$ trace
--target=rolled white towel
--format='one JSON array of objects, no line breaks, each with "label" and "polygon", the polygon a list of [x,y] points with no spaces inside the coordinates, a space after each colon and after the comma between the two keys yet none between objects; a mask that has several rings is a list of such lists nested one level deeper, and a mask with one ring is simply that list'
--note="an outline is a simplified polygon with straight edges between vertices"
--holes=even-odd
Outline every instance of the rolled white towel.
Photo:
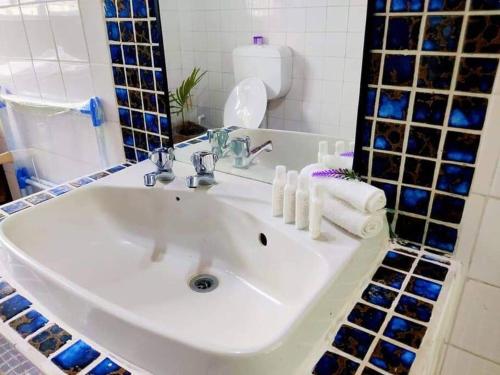
[{"label": "rolled white towel", "polygon": [[361,212],[355,208],[346,203],[341,200],[330,197],[324,198],[323,217],[341,227],[351,233],[365,239],[371,238],[380,233],[384,225],[384,209],[370,214]]}]

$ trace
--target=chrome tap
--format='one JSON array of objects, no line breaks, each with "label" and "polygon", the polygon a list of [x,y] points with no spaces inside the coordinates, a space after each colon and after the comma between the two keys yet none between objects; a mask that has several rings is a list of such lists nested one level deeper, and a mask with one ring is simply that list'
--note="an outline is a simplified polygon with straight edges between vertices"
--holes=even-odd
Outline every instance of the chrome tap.
[{"label": "chrome tap", "polygon": [[211,151],[216,154],[219,159],[225,157],[230,150],[228,142],[229,136],[229,131],[224,128],[219,128],[217,129],[211,129],[207,130],[207,134],[209,143],[211,147]]},{"label": "chrome tap", "polygon": [[144,186],[151,187],[155,185],[157,180],[162,181],[171,181],[175,179],[175,175],[172,170],[173,162],[175,159],[174,152],[174,148],[159,148],[152,151],[149,155],[149,160],[157,167],[156,171],[144,175]]},{"label": "chrome tap", "polygon": [[186,183],[187,187],[192,188],[196,188],[201,185],[212,185],[216,183],[214,176],[215,165],[218,160],[218,156],[214,152],[200,151],[192,154],[191,159],[194,167],[197,174],[194,176],[190,176],[186,178]]},{"label": "chrome tap", "polygon": [[248,168],[254,159],[258,156],[263,152],[269,152],[273,150],[273,146],[272,141],[268,141],[263,144],[252,149],[250,147],[250,139],[247,135],[243,137],[238,137],[231,140],[230,145],[231,150],[234,156],[233,166],[236,168]]}]

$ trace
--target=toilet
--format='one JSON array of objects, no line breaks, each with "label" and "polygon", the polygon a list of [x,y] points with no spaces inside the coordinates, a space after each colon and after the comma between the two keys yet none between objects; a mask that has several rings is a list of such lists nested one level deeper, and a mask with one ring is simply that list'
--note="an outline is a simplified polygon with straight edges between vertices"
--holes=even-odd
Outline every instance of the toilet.
[{"label": "toilet", "polygon": [[292,82],[292,51],[287,46],[259,45],[240,46],[233,50],[233,65],[236,85],[231,92],[225,104],[223,121],[224,127],[236,126],[244,128],[257,128],[261,126],[266,112],[268,101],[284,97],[289,92]]}]

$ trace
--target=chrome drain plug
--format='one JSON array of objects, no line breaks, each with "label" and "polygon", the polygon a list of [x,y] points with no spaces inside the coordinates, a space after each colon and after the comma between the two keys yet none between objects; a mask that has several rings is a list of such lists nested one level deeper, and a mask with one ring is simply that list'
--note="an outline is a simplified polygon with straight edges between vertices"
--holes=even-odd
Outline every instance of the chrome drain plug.
[{"label": "chrome drain plug", "polygon": [[194,291],[200,293],[207,293],[212,291],[217,288],[219,283],[217,278],[215,276],[206,274],[201,274],[192,278],[189,283],[190,288]]}]

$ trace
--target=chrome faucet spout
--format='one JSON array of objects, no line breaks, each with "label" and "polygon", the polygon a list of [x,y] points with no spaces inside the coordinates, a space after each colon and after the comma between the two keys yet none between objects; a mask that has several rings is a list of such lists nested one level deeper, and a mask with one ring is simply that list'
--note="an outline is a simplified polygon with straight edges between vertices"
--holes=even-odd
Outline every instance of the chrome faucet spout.
[{"label": "chrome faucet spout", "polygon": [[144,175],[144,186],[151,187],[155,186],[157,180],[162,181],[171,181],[175,179],[175,175],[172,170],[173,165],[173,161],[175,160],[174,152],[173,148],[158,148],[150,153],[149,158],[157,168],[156,171]]},{"label": "chrome faucet spout", "polygon": [[270,140],[261,145],[256,147],[250,151],[249,163],[250,163],[258,156],[262,153],[265,152],[271,152],[273,149],[273,144]]},{"label": "chrome faucet spout", "polygon": [[269,152],[273,150],[273,146],[272,141],[268,141],[263,144],[252,149],[250,147],[250,139],[248,136],[244,136],[233,139],[230,144],[232,152],[234,156],[233,166],[236,168],[248,168],[255,158],[259,156],[263,152]]}]

